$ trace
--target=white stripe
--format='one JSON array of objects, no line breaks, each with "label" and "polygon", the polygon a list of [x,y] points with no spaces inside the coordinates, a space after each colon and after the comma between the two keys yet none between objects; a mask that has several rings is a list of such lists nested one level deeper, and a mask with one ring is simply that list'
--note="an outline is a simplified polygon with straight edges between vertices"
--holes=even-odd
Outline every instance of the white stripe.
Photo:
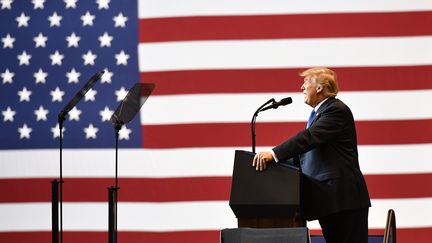
[{"label": "white stripe", "polygon": [[262,1],[258,0],[240,1],[221,0],[215,1],[189,0],[182,0],[180,5],[178,1],[172,0],[139,0],[139,18],[151,18],[189,16],[237,15],[277,14],[323,13],[360,12],[384,12],[407,11],[421,11],[432,10],[432,2],[428,0],[415,0],[411,1],[395,0],[372,0],[358,1],[330,0],[323,3],[311,0],[284,1],[278,0],[272,0]]},{"label": "white stripe", "polygon": [[390,145],[368,146],[358,146],[359,157],[359,161],[361,169],[364,174],[401,174],[432,173],[432,157],[424,157],[427,156],[432,156],[432,144],[407,144],[405,145]]},{"label": "white stripe", "polygon": [[[199,148],[177,149],[120,149],[119,156],[119,176],[125,178],[137,178],[141,177],[148,178],[188,177],[223,176],[232,176],[234,150],[251,150],[250,147],[234,148],[224,147],[226,148]],[[432,144],[417,144],[415,145],[395,145],[359,146],[359,156],[361,168],[364,174],[401,174],[432,173]],[[0,152],[0,178],[4,179],[11,178],[58,178],[59,174],[58,150],[9,150]],[[92,149],[86,150],[64,149],[63,177],[87,178],[114,177],[114,166],[113,149]],[[258,147],[257,151],[269,150],[269,147]]]},{"label": "white stripe", "polygon": [[432,36],[420,36],[418,37],[387,37],[365,38],[321,38],[299,39],[259,40],[203,41],[170,42],[154,43],[139,43],[139,59],[140,71],[190,70],[201,69],[227,69],[250,68],[278,68],[324,66],[332,67],[375,66],[420,65],[432,64]]},{"label": "white stripe", "polygon": [[[229,206],[227,201],[201,201],[197,202],[153,203],[132,203],[120,202],[118,206],[118,231],[173,231],[196,230],[220,230],[224,228],[236,228],[236,219]],[[395,209],[398,228],[431,227],[432,207],[432,198],[423,198],[419,199],[386,199],[372,200],[372,207],[369,214],[369,228],[384,228],[388,209]],[[0,207],[0,214],[4,220],[0,220],[0,232],[15,231],[39,231],[51,229],[51,203],[2,203]],[[104,231],[108,229],[107,203],[63,203],[64,231]],[[313,229],[319,226],[312,222],[308,227]]]},{"label": "white stripe", "polygon": [[[149,98],[145,106],[141,111],[141,124],[146,125],[175,124],[204,123],[227,123],[234,122],[249,123],[256,109],[268,100],[273,97],[277,100],[289,96],[293,98],[293,103],[285,107],[281,107],[277,110],[270,110],[260,113],[258,118],[258,122],[285,122],[289,121],[306,122],[310,112],[311,108],[304,103],[303,99],[304,95],[300,92],[293,93],[254,93],[232,94],[215,94],[167,95],[154,96]],[[416,90],[412,91],[378,91],[356,92],[342,92],[337,96],[351,108],[356,121],[373,120],[395,120],[418,119],[428,119],[432,118],[432,111],[429,104],[432,99],[432,90]],[[297,77],[291,77],[295,80]],[[299,83],[300,87],[300,81],[294,81]]]},{"label": "white stripe", "polygon": [[[369,210],[369,229],[385,228],[388,210],[392,208],[395,212],[396,220],[396,225],[398,229],[405,228],[413,228],[432,227],[432,222],[430,219],[432,216],[432,198],[417,198],[413,199],[375,199],[371,200],[372,206]],[[308,222],[308,227],[314,229],[319,229],[320,227],[318,221]]]},{"label": "white stripe", "polygon": [[[217,229],[221,227],[236,227],[236,220],[226,201],[204,201],[202,202],[155,203],[130,203],[120,202],[118,205],[118,231],[161,231],[186,230]],[[20,203],[14,204],[8,203],[4,203],[0,205],[0,214],[4,220],[0,220],[0,231],[34,231],[49,230],[51,227],[51,207],[50,203]],[[63,203],[63,208],[64,230],[69,231],[106,231],[108,228],[108,207],[107,203]]]}]

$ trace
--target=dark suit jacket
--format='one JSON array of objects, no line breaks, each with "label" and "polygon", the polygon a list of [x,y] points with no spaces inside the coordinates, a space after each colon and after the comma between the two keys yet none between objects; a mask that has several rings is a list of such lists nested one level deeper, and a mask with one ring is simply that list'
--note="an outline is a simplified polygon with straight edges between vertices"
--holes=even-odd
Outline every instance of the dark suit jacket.
[{"label": "dark suit jacket", "polygon": [[357,146],[356,131],[353,116],[350,109],[341,101],[335,98],[331,97],[320,106],[310,127],[300,132],[273,149],[277,158],[281,160],[289,159],[300,155],[300,166],[304,175],[302,183],[301,194],[303,214],[307,220],[311,220],[344,210],[370,207],[370,201],[365,181],[359,167]]}]

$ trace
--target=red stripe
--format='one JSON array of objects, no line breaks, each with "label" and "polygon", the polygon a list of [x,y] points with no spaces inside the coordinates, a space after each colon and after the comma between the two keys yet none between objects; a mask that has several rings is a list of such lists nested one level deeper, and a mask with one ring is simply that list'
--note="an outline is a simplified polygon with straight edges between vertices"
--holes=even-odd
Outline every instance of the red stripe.
[{"label": "red stripe", "polygon": [[[192,147],[220,147],[251,146],[250,124],[246,123],[213,123],[211,124],[187,124],[165,125],[145,125],[142,130],[144,147],[149,148],[169,148]],[[358,141],[359,145],[396,144],[405,144],[428,143],[432,142],[432,119],[426,119],[424,120],[405,120],[383,121],[360,121],[356,122]],[[262,122],[257,124],[256,135],[257,146],[275,146],[305,128],[305,122],[296,122],[266,123]]]},{"label": "red stripe", "polygon": [[[192,178],[176,178],[158,179],[136,178],[121,178],[119,181],[120,185],[119,198],[120,201],[138,202],[163,202],[186,201],[198,201],[229,200],[231,184],[231,177],[196,177]],[[371,198],[407,198],[432,197],[432,188],[424,185],[432,185],[432,174],[403,174],[399,175],[367,175],[365,176]],[[1,179],[0,186],[4,192],[0,200],[0,202],[6,203],[15,202],[49,202],[51,198],[49,179]],[[113,184],[113,179],[103,178],[66,178],[64,185],[64,201],[71,202],[80,202],[84,201],[95,202],[103,202],[107,201],[107,187]]]},{"label": "red stripe", "polygon": [[[159,179],[137,178],[119,178],[119,184],[120,188],[118,197],[120,201],[149,202],[184,201],[217,200],[228,200],[231,184],[231,177],[195,177],[193,178],[167,178]],[[0,202],[47,202],[51,201],[51,179],[2,179],[0,182],[0,188],[3,188],[3,192]],[[114,179],[104,178],[65,178],[63,188],[63,200],[71,202],[90,201],[102,202],[107,201],[108,195],[108,187],[114,185]]]},{"label": "red stripe", "polygon": [[[198,243],[220,243],[220,231],[183,231],[179,232],[119,232],[118,237],[118,242],[139,243],[145,242],[158,243],[175,243],[179,242]],[[20,243],[24,242],[41,243],[51,242],[51,232],[0,232],[0,243]],[[401,228],[397,230],[397,242],[400,243],[425,242],[429,242],[432,234],[432,228]],[[106,232],[66,232],[64,234],[64,243],[71,243],[75,242],[86,243],[105,243],[108,241]],[[369,229],[369,235],[383,235],[383,229]],[[311,235],[320,235],[320,230],[312,230]],[[383,219],[383,226],[385,223],[385,219]]]},{"label": "red stripe", "polygon": [[[118,242],[139,243],[147,242],[156,243],[175,243],[179,242],[198,243],[219,243],[220,233],[219,231],[183,231],[179,232],[118,232]],[[25,242],[38,243],[44,243],[51,242],[51,232],[14,232],[8,233],[0,232],[0,243],[21,243]],[[64,232],[63,237],[63,243],[73,243],[77,242],[84,243],[104,243],[108,242],[108,232]]]},{"label": "red stripe", "polygon": [[365,175],[366,180],[369,193],[371,198],[376,199],[406,198],[432,197],[432,187],[424,185],[432,185],[432,174],[401,174],[395,175],[390,174],[386,175]]},{"label": "red stripe", "polygon": [[230,16],[173,17],[167,18],[139,19],[139,42],[155,42],[201,40],[264,39],[289,38],[312,38],[335,37],[366,37],[389,36],[407,36],[428,35],[432,34],[432,29],[424,27],[425,23],[432,23],[432,12],[408,12],[386,13],[348,13],[276,15]]},{"label": "red stripe", "polygon": [[[150,82],[155,83],[157,87],[152,95],[188,94],[211,93],[246,93],[269,92],[300,92],[300,87],[302,83],[302,79],[298,74],[305,69],[254,69],[240,70],[203,70],[181,71],[141,72],[141,80],[144,82]],[[424,80],[432,80],[432,66],[403,66],[399,67],[367,67],[345,68],[333,68],[338,74],[340,89],[344,91],[392,90],[405,90],[432,89],[432,83]]]}]

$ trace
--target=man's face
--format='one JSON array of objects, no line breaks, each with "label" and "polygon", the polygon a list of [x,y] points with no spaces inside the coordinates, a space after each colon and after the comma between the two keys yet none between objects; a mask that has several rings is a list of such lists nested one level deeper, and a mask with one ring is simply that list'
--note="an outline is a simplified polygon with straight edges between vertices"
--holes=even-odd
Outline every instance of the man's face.
[{"label": "man's face", "polygon": [[318,89],[319,91],[318,85],[315,80],[315,77],[313,76],[307,76],[304,78],[304,82],[302,86],[301,87],[302,92],[303,90],[304,98],[304,102],[312,107],[314,107],[319,103],[318,100]]}]

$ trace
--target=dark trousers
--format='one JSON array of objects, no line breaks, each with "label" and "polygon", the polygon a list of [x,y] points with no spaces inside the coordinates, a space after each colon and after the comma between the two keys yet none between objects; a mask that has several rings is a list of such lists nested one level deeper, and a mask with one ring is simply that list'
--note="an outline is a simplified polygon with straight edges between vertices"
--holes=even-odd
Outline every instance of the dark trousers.
[{"label": "dark trousers", "polygon": [[320,218],[319,220],[326,243],[368,243],[368,208],[363,208],[361,209],[347,210],[336,213]]}]

